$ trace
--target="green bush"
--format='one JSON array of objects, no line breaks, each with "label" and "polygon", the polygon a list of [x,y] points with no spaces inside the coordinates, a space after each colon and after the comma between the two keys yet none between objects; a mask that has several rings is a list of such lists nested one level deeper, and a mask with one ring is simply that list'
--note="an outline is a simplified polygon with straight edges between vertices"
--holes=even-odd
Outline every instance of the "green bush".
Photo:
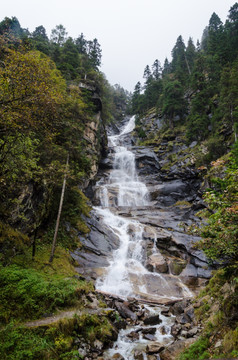
[{"label": "green bush", "polygon": [[79,287],[79,281],[76,279],[51,279],[45,279],[43,275],[32,269],[23,269],[15,265],[12,265],[5,268],[0,266],[0,286],[1,290],[0,295],[0,322],[5,323],[12,319],[17,319],[22,320],[32,318],[30,319],[35,319],[41,316],[45,313],[49,313],[56,310],[56,309],[75,304],[79,296],[77,293],[77,287]]},{"label": "green bush", "polygon": [[0,359],[17,360],[57,360],[61,359],[68,360],[82,359],[73,343],[73,338],[64,336],[64,334],[58,334],[47,330],[43,327],[34,329],[29,329],[23,326],[17,327],[12,323],[0,330]]},{"label": "green bush", "polygon": [[199,360],[208,359],[210,356],[208,352],[206,351],[209,346],[209,339],[207,338],[201,337],[193,344],[180,355],[179,360],[195,360],[193,359]]}]

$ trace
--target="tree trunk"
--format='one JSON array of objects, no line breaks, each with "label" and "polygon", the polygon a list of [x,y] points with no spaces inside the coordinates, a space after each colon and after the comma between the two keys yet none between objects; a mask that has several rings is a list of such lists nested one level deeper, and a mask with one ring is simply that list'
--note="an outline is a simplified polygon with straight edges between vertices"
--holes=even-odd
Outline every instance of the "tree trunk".
[{"label": "tree trunk", "polygon": [[191,75],[191,71],[190,68],[186,55],[185,56],[185,60],[187,67],[189,75]]},{"label": "tree trunk", "polygon": [[66,182],[68,165],[69,161],[69,155],[68,153],[67,158],[64,177],[62,188],[60,201],[58,213],[55,229],[54,237],[53,239],[51,253],[49,261],[51,263],[53,260],[56,244],[56,242],[58,231],[60,220],[60,219],[62,208],[64,197]]},{"label": "tree trunk", "polygon": [[34,235],[32,247],[32,260],[34,260],[36,251],[36,241],[38,228],[36,228],[34,232]]}]

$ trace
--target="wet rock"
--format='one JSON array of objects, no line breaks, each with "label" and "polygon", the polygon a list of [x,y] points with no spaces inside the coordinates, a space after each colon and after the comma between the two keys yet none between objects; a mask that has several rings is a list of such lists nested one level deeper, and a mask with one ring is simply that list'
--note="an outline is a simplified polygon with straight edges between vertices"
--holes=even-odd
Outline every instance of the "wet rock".
[{"label": "wet rock", "polygon": [[152,354],[159,353],[164,350],[164,346],[159,343],[155,343],[147,345],[146,350],[146,351],[148,354]]},{"label": "wet rock", "polygon": [[[166,206],[170,206],[174,204],[179,200],[180,200],[184,199],[186,195],[190,194],[191,196],[191,189],[188,183],[186,183],[181,180],[177,179],[177,180],[168,181],[164,181],[162,184],[158,184],[153,187],[150,188],[150,193],[152,201],[153,200],[157,200],[161,205]],[[171,168],[172,172],[176,175],[177,167],[172,168],[174,169]]]},{"label": "wet rock", "polygon": [[150,255],[146,263],[146,267],[149,271],[154,272],[163,273],[167,273],[168,271],[168,266],[166,261],[164,257],[158,251],[158,253]]},{"label": "wet rock", "polygon": [[186,330],[182,330],[180,334],[181,336],[182,337],[187,338],[188,336],[188,332]]},{"label": "wet rock", "polygon": [[157,328],[154,327],[150,328],[143,329],[140,331],[144,334],[150,334],[154,335],[156,331],[156,329]]},{"label": "wet rock", "polygon": [[156,325],[161,323],[162,321],[159,317],[159,315],[155,315],[148,317],[144,320],[144,324],[147,325]]},{"label": "wet rock", "polygon": [[124,303],[118,302],[120,301],[115,301],[115,306],[121,316],[126,319],[129,318],[134,321],[138,320],[137,319],[137,317],[135,313],[130,310],[128,306]]},{"label": "wet rock", "polygon": [[145,340],[154,341],[156,341],[157,338],[155,336],[151,334],[144,334],[143,337]]},{"label": "wet rock", "polygon": [[113,159],[112,155],[110,156],[106,157],[108,158],[103,158],[100,163],[100,169],[112,169],[113,167]]},{"label": "wet rock", "polygon": [[113,355],[112,358],[112,359],[117,360],[125,360],[125,358],[119,353],[117,353]]},{"label": "wet rock", "polygon": [[[181,284],[176,277],[166,274],[148,273],[143,276],[144,283],[146,284],[147,292],[150,294],[156,294],[154,298],[162,297],[157,303],[165,305],[169,305],[177,301],[174,301],[170,298],[173,297],[182,298],[184,295],[183,289],[181,286]],[[147,300],[153,300],[153,296],[149,295]],[[145,295],[143,293],[143,298],[147,299]],[[141,276],[140,279],[141,281]]]},{"label": "wet rock", "polygon": [[115,322],[114,325],[117,330],[125,329],[127,325],[127,322],[125,320],[121,319],[121,320]]},{"label": "wet rock", "polygon": [[168,265],[169,265],[169,269],[172,274],[175,275],[179,275],[183,270],[186,266],[187,265],[187,261],[182,259],[176,258],[171,258]]},{"label": "wet rock", "polygon": [[128,307],[131,311],[136,312],[140,310],[140,307],[138,301],[134,298],[128,298],[128,301],[124,302],[125,305],[128,306]]},{"label": "wet rock", "polygon": [[162,311],[161,310],[161,315],[168,316],[169,316],[170,308],[168,307],[164,307]]},{"label": "wet rock", "polygon": [[134,359],[137,360],[144,360],[144,352],[143,352],[139,350],[135,350],[134,355]]},{"label": "wet rock", "polygon": [[144,230],[142,235],[145,240],[150,240],[154,241],[156,238],[156,234],[157,236],[155,229],[151,227],[147,226],[146,227],[145,225]]},{"label": "wet rock", "polygon": [[162,326],[160,329],[160,333],[163,335],[167,334],[168,332],[165,326]]},{"label": "wet rock", "polygon": [[139,333],[135,331],[133,331],[126,336],[132,340],[132,341],[139,340]]}]

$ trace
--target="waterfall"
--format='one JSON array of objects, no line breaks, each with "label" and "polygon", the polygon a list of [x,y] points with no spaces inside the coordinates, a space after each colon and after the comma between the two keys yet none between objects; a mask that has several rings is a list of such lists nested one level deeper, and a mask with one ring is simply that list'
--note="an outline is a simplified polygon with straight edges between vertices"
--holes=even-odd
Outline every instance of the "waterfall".
[{"label": "waterfall", "polygon": [[[134,130],[135,124],[135,120],[133,116],[118,136],[117,134],[109,137],[109,146],[114,153],[113,169],[107,179],[98,183],[98,195],[100,202],[100,206],[94,208],[97,214],[102,220],[106,226],[120,238],[120,247],[114,251],[110,264],[103,276],[98,278],[96,282],[96,289],[104,291],[123,297],[132,296],[145,298],[152,297],[179,298],[183,295],[187,296],[189,291],[186,287],[182,288],[180,281],[156,272],[151,273],[143,265],[146,255],[145,243],[143,237],[144,225],[130,216],[130,210],[138,208],[148,207],[150,203],[147,188],[145,184],[139,180],[136,169],[135,154],[123,145],[125,136]],[[128,216],[124,217],[116,214],[118,208],[125,211]],[[157,288],[155,290],[151,290],[152,286]],[[152,252],[156,251],[155,244]]]},{"label": "waterfall", "polygon": [[[122,296],[128,296],[134,294],[132,283],[130,279],[132,273],[145,273],[146,270],[141,263],[142,257],[142,248],[141,244],[143,227],[138,221],[128,220],[120,216],[114,214],[110,209],[117,206],[134,208],[138,206],[144,206],[148,205],[148,191],[145,184],[139,181],[136,170],[135,159],[135,155],[125,147],[119,145],[122,136],[134,130],[135,121],[133,116],[119,135],[109,137],[109,143],[114,150],[115,154],[114,158],[113,169],[106,184],[101,184],[99,188],[100,207],[95,208],[98,214],[102,217],[105,224],[120,237],[120,247],[114,252],[113,257],[106,276],[97,280],[96,287],[98,289]],[[108,195],[113,188],[116,194],[113,205],[109,203]]]},{"label": "waterfall", "polygon": [[[191,295],[190,291],[180,280],[170,274],[163,274],[148,271],[144,265],[147,257],[146,241],[143,235],[146,231],[145,226],[132,216],[131,211],[146,208],[150,205],[149,193],[145,184],[141,182],[137,174],[136,167],[136,159],[132,149],[124,146],[125,139],[133,130],[135,126],[135,120],[133,116],[119,135],[109,136],[109,145],[110,151],[114,154],[113,163],[113,167],[108,176],[103,177],[97,184],[97,188],[100,205],[94,208],[98,218],[120,239],[120,245],[118,249],[113,252],[110,264],[102,275],[96,280],[96,289],[124,298],[131,296],[136,298],[154,300],[164,298],[177,299],[182,297]],[[134,359],[133,353],[136,346],[140,344],[145,348],[148,341],[141,337],[137,342],[132,343],[127,336],[132,329],[129,328],[120,332],[118,340],[112,349],[107,352],[105,359],[111,359],[112,355],[119,351],[127,360]],[[156,325],[156,340],[164,344],[170,343],[173,339],[170,333],[170,329],[173,322],[172,318],[165,317],[161,313],[162,308],[159,306],[152,306],[144,305],[144,308],[151,314],[159,314],[162,321],[161,325]],[[154,255],[158,252],[156,245],[156,233],[155,231],[152,245],[151,254]],[[118,214],[118,212],[122,212],[124,216]],[[144,359],[148,359],[147,358],[144,352]],[[134,330],[140,327],[135,326]]]}]

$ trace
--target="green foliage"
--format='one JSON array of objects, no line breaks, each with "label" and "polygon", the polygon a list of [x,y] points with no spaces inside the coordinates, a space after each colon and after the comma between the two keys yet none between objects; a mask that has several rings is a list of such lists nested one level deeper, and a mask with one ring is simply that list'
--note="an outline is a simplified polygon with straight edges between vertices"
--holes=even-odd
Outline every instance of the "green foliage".
[{"label": "green foliage", "polygon": [[209,339],[205,337],[204,337],[199,338],[199,339],[180,355],[179,360],[195,360],[193,359],[201,360],[209,358],[210,356],[209,352],[207,350],[209,346]]},{"label": "green foliage", "polygon": [[[217,14],[213,13],[203,35],[202,42],[195,47],[191,38],[185,46],[182,36],[178,37],[175,45],[172,50],[172,61],[165,60],[163,68],[161,68],[157,59],[151,68],[147,65],[144,72],[145,84],[137,83],[131,102],[131,109],[134,114],[144,115],[152,107],[156,106],[166,123],[168,127],[178,126],[180,122],[176,121],[179,117],[185,125],[185,130],[188,142],[209,140],[212,148],[204,162],[214,161],[215,156],[221,156],[227,148],[227,144],[235,141],[238,132],[237,79],[237,58],[238,52],[237,31],[238,27],[237,12],[237,3],[230,10],[230,14],[224,25]],[[215,150],[215,138],[219,138],[219,148]]]},{"label": "green foliage", "polygon": [[0,350],[0,355],[2,359],[18,360],[48,359],[47,353],[51,353],[51,349],[54,344],[52,340],[42,336],[42,334],[36,332],[23,327],[15,327],[14,323],[10,323],[4,328],[0,329],[0,341],[1,345]]},{"label": "green foliage", "polygon": [[178,80],[171,78],[168,77],[164,82],[163,94],[161,95],[160,102],[162,109],[162,111],[165,116],[169,121],[170,128],[171,127],[173,127],[174,123],[174,116],[178,116],[182,117],[184,112],[186,111],[186,105],[183,94],[183,88]]},{"label": "green foliage", "polygon": [[[238,170],[236,164],[236,160],[234,157],[226,164],[227,168],[225,178],[220,178],[216,182],[216,190],[210,190],[206,192],[205,199],[213,213],[212,213],[207,220],[209,224],[202,229],[202,235],[203,239],[200,243],[200,247],[204,250],[208,257],[212,259],[217,259],[230,266],[237,262],[238,246],[237,237],[238,239],[238,230],[237,226],[238,218]],[[215,168],[221,164],[219,160],[213,163],[213,167]]]},{"label": "green foliage", "polygon": [[97,339],[101,341],[106,345],[109,343],[112,336],[113,328],[109,320],[104,316],[85,314],[69,319],[64,319],[52,324],[52,325],[30,329],[23,326],[17,326],[12,323],[9,324],[0,330],[0,344],[1,342],[0,353],[1,359],[18,360],[36,360],[53,359],[57,360],[61,359],[70,360],[83,358],[77,350],[78,346],[75,340],[83,339],[83,342],[93,343]]},{"label": "green foliage", "polygon": [[4,222],[0,222],[0,260],[4,264],[8,264],[14,256],[20,253],[24,253],[27,245],[29,246],[30,242],[30,240],[27,236],[16,230],[12,228],[8,225],[3,223]]},{"label": "green foliage", "polygon": [[0,321],[3,323],[7,323],[13,319],[23,320],[28,319],[34,319],[39,317],[46,313],[50,313],[57,309],[72,305],[77,303],[79,296],[77,290],[80,283],[75,279],[66,280],[62,279],[47,279],[40,273],[32,269],[25,269],[15,265],[11,265],[5,268],[1,266],[0,277],[0,285],[1,289],[0,300]]}]

